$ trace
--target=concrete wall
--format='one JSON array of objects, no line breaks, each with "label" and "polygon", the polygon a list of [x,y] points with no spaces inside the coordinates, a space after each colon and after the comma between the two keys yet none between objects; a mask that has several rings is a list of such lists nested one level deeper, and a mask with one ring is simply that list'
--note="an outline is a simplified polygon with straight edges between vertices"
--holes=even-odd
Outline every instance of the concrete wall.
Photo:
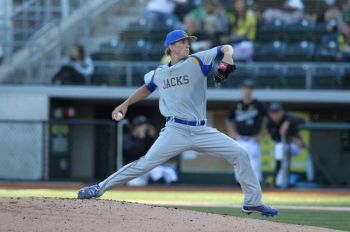
[{"label": "concrete wall", "polygon": [[[48,118],[49,106],[48,97],[44,95],[12,93],[0,93],[0,173],[0,179],[13,179],[38,180],[43,178],[45,174],[44,165],[47,159],[45,155],[46,145],[44,138],[44,134],[46,129],[40,122],[33,123],[25,122],[21,122],[21,120],[47,120]],[[16,122],[5,122],[1,120],[16,120]]]}]

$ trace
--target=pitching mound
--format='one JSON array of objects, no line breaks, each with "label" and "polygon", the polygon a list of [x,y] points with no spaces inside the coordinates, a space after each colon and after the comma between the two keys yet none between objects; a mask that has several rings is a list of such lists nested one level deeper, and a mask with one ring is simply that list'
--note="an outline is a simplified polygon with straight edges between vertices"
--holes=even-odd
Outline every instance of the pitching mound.
[{"label": "pitching mound", "polygon": [[330,229],[324,229],[313,227],[278,223],[266,221],[250,219],[246,219],[230,216],[226,216],[182,210],[139,204],[113,201],[99,200],[81,200],[69,199],[39,198],[0,198],[0,231],[24,231],[28,232],[33,231],[72,231],[76,232],[83,231],[101,231],[105,232],[112,231],[138,232],[143,231],[156,232],[209,231],[314,231],[330,231]]}]

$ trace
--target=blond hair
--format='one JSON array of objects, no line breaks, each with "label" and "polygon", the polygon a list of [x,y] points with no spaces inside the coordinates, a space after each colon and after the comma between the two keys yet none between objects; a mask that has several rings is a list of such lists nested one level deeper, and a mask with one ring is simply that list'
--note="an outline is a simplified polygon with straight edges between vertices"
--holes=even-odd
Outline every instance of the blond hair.
[{"label": "blond hair", "polygon": [[166,56],[170,56],[171,55],[171,51],[169,46],[167,49],[166,47],[165,54]]}]

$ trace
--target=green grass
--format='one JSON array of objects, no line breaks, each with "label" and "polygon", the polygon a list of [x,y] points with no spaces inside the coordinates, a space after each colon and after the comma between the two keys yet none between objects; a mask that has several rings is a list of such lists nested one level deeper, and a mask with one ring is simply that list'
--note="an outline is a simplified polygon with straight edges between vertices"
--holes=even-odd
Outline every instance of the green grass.
[{"label": "green grass", "polygon": [[[261,219],[263,218],[258,215],[253,215],[247,216],[236,209],[231,208],[209,207],[192,207],[196,205],[206,204],[211,205],[240,205],[243,200],[243,195],[239,192],[213,192],[197,191],[193,192],[177,191],[142,191],[136,190],[132,191],[128,190],[112,190],[103,195],[102,199],[122,200],[126,201],[158,204],[181,205],[186,205],[186,209],[222,214]],[[319,211],[297,210],[281,210],[279,216],[275,219],[267,219],[272,221],[316,226],[350,231],[350,212]],[[266,192],[263,199],[265,203],[276,205],[311,206],[345,206],[350,207],[350,194],[319,194],[283,192],[282,193],[274,192]],[[76,191],[71,190],[25,189],[0,189],[0,197],[51,197],[72,198],[76,198]]]},{"label": "green grass", "polygon": [[321,227],[336,229],[341,230],[350,231],[350,212],[344,212],[322,211],[296,210],[280,210],[278,217],[272,218],[262,218],[259,214],[255,214],[247,215],[242,213],[239,209],[225,208],[212,208],[190,207],[180,207],[183,209],[212,213],[225,215],[229,215],[247,218],[251,218],[263,220],[267,220],[276,222],[280,222],[292,224],[307,225]]},{"label": "green grass", "polygon": [[[239,192],[194,192],[172,191],[130,191],[121,190],[117,191],[108,191],[103,195],[102,199],[125,200],[125,201],[153,203],[174,204],[213,204],[211,205],[221,204],[241,204],[243,200],[243,195]],[[263,201],[266,203],[275,205],[314,206],[345,206],[350,207],[350,195],[323,194],[297,193],[286,193],[266,192],[263,196]],[[15,189],[0,189],[0,197],[53,197],[76,198],[76,191],[70,190],[25,189],[21,190]]]}]

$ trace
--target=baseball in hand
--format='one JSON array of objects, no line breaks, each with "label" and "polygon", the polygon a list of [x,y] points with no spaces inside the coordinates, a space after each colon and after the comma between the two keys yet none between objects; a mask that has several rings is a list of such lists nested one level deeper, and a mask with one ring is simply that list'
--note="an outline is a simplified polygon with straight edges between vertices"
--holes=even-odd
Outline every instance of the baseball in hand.
[{"label": "baseball in hand", "polygon": [[121,121],[119,120],[123,119],[123,114],[120,112],[118,112],[116,118],[117,121]]}]

